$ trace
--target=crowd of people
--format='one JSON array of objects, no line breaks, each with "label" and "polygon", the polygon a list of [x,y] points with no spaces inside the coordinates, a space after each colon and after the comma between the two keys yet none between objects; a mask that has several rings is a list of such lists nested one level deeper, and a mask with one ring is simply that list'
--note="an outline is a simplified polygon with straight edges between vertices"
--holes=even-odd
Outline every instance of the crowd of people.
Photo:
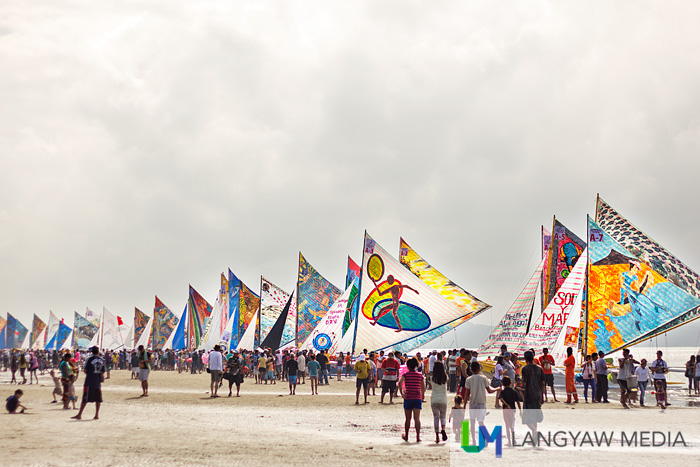
[{"label": "crowd of people", "polygon": [[[151,370],[175,371],[195,374],[210,373],[210,398],[220,397],[218,390],[228,381],[228,397],[232,397],[234,384],[239,398],[243,381],[264,385],[287,382],[290,395],[295,396],[298,385],[305,385],[308,378],[311,395],[317,395],[319,386],[330,385],[329,380],[355,377],[355,405],[370,404],[369,396],[380,395],[379,404],[394,404],[394,398],[402,397],[405,420],[402,438],[408,442],[411,424],[416,432],[416,441],[421,441],[420,414],[429,389],[436,444],[447,440],[447,421],[452,422],[452,431],[457,441],[461,435],[462,420],[469,417],[471,441],[476,442],[476,432],[487,414],[487,394],[495,394],[495,408],[502,409],[507,443],[514,443],[516,410],[520,411],[523,421],[534,433],[543,418],[542,405],[550,400],[558,403],[554,381],[555,360],[545,347],[537,357],[534,348],[525,352],[522,360],[503,345],[495,358],[485,360],[494,367],[490,378],[484,374],[484,365],[478,359],[478,352],[466,349],[429,352],[425,357],[419,352],[412,356],[399,352],[371,352],[365,349],[354,358],[349,354],[328,355],[324,350],[269,349],[250,351],[224,350],[218,344],[210,351],[150,351],[141,346],[137,350],[103,351],[94,346],[89,352],[31,351],[4,351],[0,363],[4,371],[12,371],[12,383],[26,384],[28,372],[30,385],[48,370],[54,383],[53,402],[60,396],[64,410],[76,409],[75,384],[81,371],[85,374],[79,413],[72,418],[80,419],[88,402],[96,404],[95,419],[99,418],[100,405],[102,401],[101,384],[110,376],[110,369],[131,370],[131,378],[141,381],[142,397],[148,397],[148,383]],[[582,365],[577,364],[572,348],[568,348],[563,367],[567,404],[579,403],[576,381],[582,382],[584,403],[593,403],[608,403],[610,371],[616,369],[616,381],[620,389],[620,404],[626,409],[639,405],[644,408],[646,390],[652,385],[658,406],[664,409],[669,405],[666,378],[668,367],[661,350],[650,364],[643,358],[638,362],[626,348],[614,364],[601,352],[586,355]],[[689,381],[689,394],[699,394],[700,356],[692,356],[686,365],[685,375]],[[27,408],[18,402],[24,393],[19,389],[6,400],[6,409],[12,413]],[[448,420],[448,393],[453,394]],[[17,370],[22,381],[16,378]]]}]

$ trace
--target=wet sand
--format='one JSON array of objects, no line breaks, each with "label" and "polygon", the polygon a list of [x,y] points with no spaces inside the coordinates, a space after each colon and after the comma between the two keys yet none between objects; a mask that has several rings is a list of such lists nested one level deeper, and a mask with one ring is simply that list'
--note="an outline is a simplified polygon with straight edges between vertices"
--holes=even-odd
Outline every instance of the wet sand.
[{"label": "wet sand", "polygon": [[[332,381],[330,386],[320,386],[318,396],[311,396],[309,383],[297,386],[297,396],[288,396],[288,384],[258,385],[248,380],[242,385],[241,398],[228,397],[227,381],[221,389],[220,398],[209,398],[209,375],[178,374],[174,372],[152,372],[149,398],[140,397],[140,382],[129,379],[130,371],[114,371],[103,387],[104,403],[98,420],[92,420],[95,404],[88,404],[81,422],[69,419],[78,411],[62,410],[61,403],[51,404],[53,385],[48,375],[41,377],[40,385],[21,385],[25,393],[21,402],[30,408],[28,414],[4,415],[0,427],[1,465],[97,465],[120,466],[149,465],[226,465],[295,466],[399,465],[403,466],[484,464],[494,462],[494,451],[489,448],[478,454],[466,454],[450,435],[448,443],[435,444],[429,403],[424,404],[422,443],[405,443],[400,438],[403,426],[403,411],[399,399],[395,405],[379,405],[379,390],[368,405],[354,406],[354,380]],[[696,435],[699,443],[681,450],[668,447],[625,449],[626,455],[635,455],[635,461],[650,460],[658,466],[679,464],[678,455],[700,455],[700,433],[696,433],[700,411],[677,404],[663,412],[653,408],[625,411],[616,404],[579,404],[575,406],[545,404],[545,427],[577,427],[581,429],[612,429],[623,421],[666,431],[687,427],[686,441],[693,443]],[[585,450],[585,463],[581,456],[581,449],[537,448],[504,449],[503,458],[498,461],[504,465],[540,465],[543,461],[566,462],[572,465],[590,464],[592,460],[610,461],[610,449]],[[502,424],[502,418],[490,396],[486,426]],[[4,399],[18,386],[7,384],[9,373],[0,373],[0,388]],[[516,420],[516,436],[521,440],[527,429]]]}]

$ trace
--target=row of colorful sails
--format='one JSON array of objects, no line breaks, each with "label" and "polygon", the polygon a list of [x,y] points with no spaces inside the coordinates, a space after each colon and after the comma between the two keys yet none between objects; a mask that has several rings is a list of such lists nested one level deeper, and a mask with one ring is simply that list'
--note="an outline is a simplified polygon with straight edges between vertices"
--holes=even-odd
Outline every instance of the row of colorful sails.
[{"label": "row of colorful sails", "polygon": [[[88,309],[85,317],[75,312],[73,329],[51,314],[47,325],[35,315],[31,333],[12,316],[0,320],[0,347],[77,348],[98,345],[103,348],[131,348],[141,345],[155,349],[210,349],[218,343],[228,348],[253,349],[258,347],[316,349],[330,352],[391,349],[409,353],[486,311],[490,306],[442,275],[401,238],[397,260],[365,232],[361,264],[349,258],[344,289],[338,288],[320,274],[300,252],[296,285],[290,294],[262,276],[257,294],[231,271],[220,276],[220,287],[214,307],[191,286],[183,312],[175,314],[156,296],[152,316],[136,308],[132,326],[104,308],[100,317]],[[522,355],[526,349],[548,347],[559,364],[569,346],[586,353],[601,350],[607,353],[642,341],[700,318],[700,277],[598,197],[595,220],[589,217],[585,242],[555,218],[551,232],[543,227],[541,238],[542,258],[523,290],[479,349],[482,355],[496,355],[503,344]]]}]

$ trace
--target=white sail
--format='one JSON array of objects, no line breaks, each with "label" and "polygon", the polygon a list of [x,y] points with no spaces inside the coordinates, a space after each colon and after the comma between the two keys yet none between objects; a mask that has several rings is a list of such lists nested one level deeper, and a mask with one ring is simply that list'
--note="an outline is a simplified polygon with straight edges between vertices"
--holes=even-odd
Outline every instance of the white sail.
[{"label": "white sail", "polygon": [[[521,343],[512,350],[522,356],[525,351],[532,348],[539,353],[543,348],[554,349],[562,334],[566,333],[567,323],[574,323],[577,328],[580,320],[582,294],[585,283],[586,271],[588,260],[588,249],[586,248],[569,274],[550,302],[542,312],[531,320],[530,330]],[[555,356],[556,365],[563,363],[563,359],[557,360]]]},{"label": "white sail", "polygon": [[416,276],[372,239],[369,235],[365,234],[359,313],[355,321],[356,332],[354,349],[382,350],[410,340],[464,317],[466,312],[453,302],[448,300]]},{"label": "white sail", "polygon": [[116,349],[126,347],[126,336],[125,332],[128,332],[128,326],[124,325],[119,325],[117,316],[114,315],[105,308],[103,308],[103,314],[101,334],[102,348],[107,349]]},{"label": "white sail", "polygon": [[50,316],[48,321],[47,330],[46,345],[53,339],[57,332],[59,328],[60,320],[54,315],[52,311],[50,311]]},{"label": "white sail", "polygon": [[526,334],[528,322],[534,307],[537,294],[542,278],[542,272],[547,258],[543,258],[535,271],[524,288],[510,307],[501,320],[481,346],[478,353],[483,357],[498,355],[501,345],[505,345],[510,349],[516,347],[524,338]]},{"label": "white sail", "polygon": [[137,349],[141,344],[142,346],[143,344],[144,348],[148,348],[149,344],[149,339],[150,337],[153,324],[153,317],[150,317],[145,329],[136,345]]},{"label": "white sail", "polygon": [[239,350],[254,350],[255,344],[255,339],[256,329],[259,317],[259,311],[248,325],[236,349]]}]

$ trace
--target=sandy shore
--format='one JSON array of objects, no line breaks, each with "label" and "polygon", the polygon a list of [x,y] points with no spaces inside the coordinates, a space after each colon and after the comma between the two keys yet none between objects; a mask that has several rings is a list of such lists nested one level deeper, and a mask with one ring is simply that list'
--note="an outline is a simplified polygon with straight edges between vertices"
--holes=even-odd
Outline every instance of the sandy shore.
[{"label": "sandy shore", "polygon": [[[150,396],[142,399],[139,382],[129,379],[130,372],[116,370],[103,387],[104,400],[100,420],[92,420],[95,408],[89,404],[82,421],[70,420],[75,411],[63,411],[60,404],[51,404],[53,387],[47,374],[41,378],[41,385],[20,385],[25,392],[22,402],[30,408],[30,414],[4,416],[0,427],[1,465],[107,465],[112,466],[155,465],[317,465],[321,466],[374,465],[470,465],[494,462],[494,449],[488,448],[477,454],[466,454],[451,437],[447,444],[435,445],[430,404],[423,405],[423,443],[404,443],[399,437],[404,422],[401,405],[379,405],[379,394],[367,405],[354,406],[354,381],[331,382],[331,386],[320,386],[320,396],[310,396],[310,384],[297,386],[297,396],[289,396],[286,384],[256,385],[247,379],[239,397],[227,398],[227,386],[222,388],[221,398],[209,398],[209,376],[158,372],[152,373]],[[635,462],[650,460],[658,466],[686,462],[700,455],[700,411],[690,407],[678,396],[680,401],[665,411],[653,408],[625,411],[617,404],[584,405],[546,404],[542,430],[656,430],[675,433],[682,429],[687,447],[626,448],[614,445],[602,448],[577,447],[505,448],[499,463],[506,465],[539,465],[544,461],[567,462],[571,465],[584,465],[596,460],[609,461],[612,455],[635,455]],[[490,397],[486,426],[502,424],[502,416]],[[17,386],[7,384],[9,373],[0,373],[0,386],[3,397],[9,396]],[[516,437],[521,441],[527,429],[516,420]],[[678,455],[697,456],[680,459]]]}]

